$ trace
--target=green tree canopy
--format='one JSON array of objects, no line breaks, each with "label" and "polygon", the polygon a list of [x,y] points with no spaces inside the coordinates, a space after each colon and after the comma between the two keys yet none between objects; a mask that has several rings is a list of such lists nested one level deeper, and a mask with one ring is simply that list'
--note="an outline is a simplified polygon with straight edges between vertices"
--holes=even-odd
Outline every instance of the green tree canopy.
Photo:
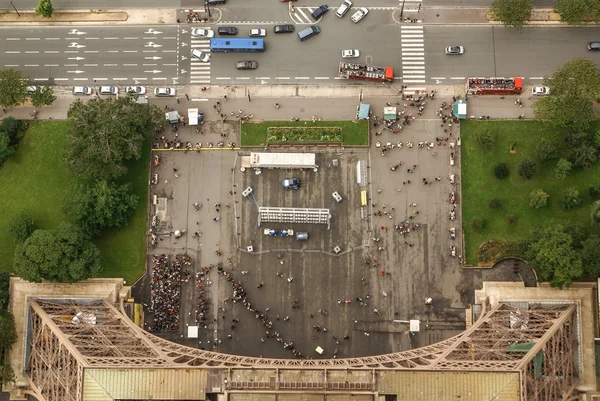
[{"label": "green tree canopy", "polygon": [[547,205],[547,201],[549,197],[550,196],[541,189],[535,189],[530,192],[529,199],[529,206],[536,209],[544,207]]},{"label": "green tree canopy", "polygon": [[7,364],[0,364],[0,387],[11,383],[15,383],[16,381],[16,377],[13,370],[11,365]]},{"label": "green tree canopy", "polygon": [[152,134],[154,129],[160,129],[166,122],[163,111],[154,106],[138,104],[134,98],[127,96],[117,98],[93,99],[86,102],[79,100],[71,104],[68,113],[71,125],[70,134],[66,144],[65,161],[69,168],[78,175],[85,178],[108,179],[123,175],[127,170],[125,163],[130,160],[140,158],[145,141]]},{"label": "green tree canopy", "polygon": [[556,166],[554,170],[557,178],[564,179],[569,173],[571,171],[572,165],[568,160],[562,158],[560,159],[559,159]]},{"label": "green tree canopy", "polygon": [[494,170],[494,174],[496,178],[501,179],[508,177],[509,173],[509,169],[507,164],[505,163],[500,163],[495,166]]},{"label": "green tree canopy", "polygon": [[496,137],[495,133],[491,131],[491,130],[484,126],[476,132],[475,136],[475,140],[481,150],[485,151],[489,151],[493,149],[495,142]]},{"label": "green tree canopy", "polygon": [[591,122],[595,117],[595,113],[593,107],[593,101],[580,94],[576,93],[567,94],[559,96],[552,96],[552,92],[549,96],[540,98],[533,106],[535,116],[537,119],[550,121],[554,125],[560,127],[572,127],[584,130],[589,128]]},{"label": "green tree canopy", "polygon": [[8,234],[17,242],[22,242],[26,240],[32,233],[34,229],[34,218],[32,213],[28,211],[20,211],[11,218],[9,222]]},{"label": "green tree canopy", "polygon": [[558,156],[558,151],[557,147],[555,143],[549,140],[544,138],[538,144],[537,148],[537,152],[539,160],[544,161],[554,158]]},{"label": "green tree canopy", "polygon": [[0,309],[3,309],[5,307],[9,300],[9,283],[10,273],[6,271],[0,271]]},{"label": "green tree canopy", "polygon": [[530,0],[494,0],[491,7],[491,11],[493,14],[495,19],[504,23],[505,26],[520,28],[530,19],[533,8],[532,1]]},{"label": "green tree canopy", "polygon": [[529,241],[525,255],[531,265],[539,270],[539,277],[541,281],[549,281],[553,287],[569,287],[573,281],[583,275],[583,267],[582,262],[578,254],[572,247],[572,237],[566,232],[563,225],[554,223],[541,230],[535,231]]},{"label": "green tree canopy", "polygon": [[526,179],[530,179],[536,174],[537,168],[536,164],[533,160],[526,158],[520,163],[518,171],[521,176]]},{"label": "green tree canopy", "polygon": [[549,86],[551,90],[549,95],[556,97],[575,93],[582,95],[587,99],[592,100],[596,99],[600,91],[600,69],[595,62],[586,58],[577,57],[561,66],[551,77],[544,78],[544,85]]},{"label": "green tree canopy", "polygon": [[592,204],[590,216],[593,224],[597,225],[595,226],[600,226],[600,201],[596,201]]},{"label": "green tree canopy", "polygon": [[40,15],[41,15],[45,18],[51,18],[54,10],[52,4],[50,0],[40,0],[38,5],[35,9],[35,12]]},{"label": "green tree canopy", "polygon": [[563,193],[563,206],[566,210],[570,210],[576,207],[581,203],[581,199],[579,195],[579,191],[573,187],[566,187]]},{"label": "green tree canopy", "polygon": [[560,15],[562,20],[572,25],[578,25],[584,22],[594,21],[596,22],[600,21],[600,3],[596,0],[555,0],[554,11]]},{"label": "green tree canopy", "polygon": [[7,157],[14,153],[15,153],[15,149],[11,146],[10,145],[10,139],[8,134],[4,132],[0,132],[0,165],[2,164]]},{"label": "green tree canopy", "polygon": [[581,257],[585,274],[596,277],[600,275],[600,236],[592,235],[582,243],[583,247],[581,251]]},{"label": "green tree canopy", "polygon": [[30,93],[31,102],[34,107],[39,107],[52,105],[52,103],[56,100],[56,96],[53,93],[53,89],[48,86],[37,86],[35,91],[32,93]]},{"label": "green tree canopy", "polygon": [[11,69],[0,70],[0,104],[4,107],[12,107],[20,103],[23,103],[27,97],[26,89],[28,85],[28,80],[22,77],[21,72]]},{"label": "green tree canopy", "polygon": [[14,318],[12,314],[5,310],[0,310],[0,349],[7,348],[13,345],[17,341],[17,336],[15,326]]},{"label": "green tree canopy", "polygon": [[110,227],[120,227],[126,224],[129,217],[137,205],[139,198],[131,193],[131,188],[130,184],[120,185],[103,180],[95,181],[92,185],[78,184],[71,186],[66,196],[62,209],[65,214],[71,217],[74,223],[78,225],[88,235],[98,235],[102,229]]},{"label": "green tree canopy", "polygon": [[10,141],[10,145],[14,145],[18,144],[22,135],[26,131],[27,127],[27,122],[22,120],[18,120],[11,116],[6,116],[8,117],[4,117],[0,125],[0,132],[5,132],[9,135]]},{"label": "green tree canopy", "polygon": [[572,150],[569,154],[569,160],[572,164],[574,168],[579,169],[592,169],[597,161],[598,157],[598,152],[594,147],[584,144],[583,144]]},{"label": "green tree canopy", "polygon": [[20,246],[16,249],[14,261],[15,270],[23,279],[34,282],[40,282],[43,278],[52,281],[73,282],[96,277],[102,268],[100,253],[94,244],[88,240],[79,228],[71,224],[63,223],[55,230],[37,230]]}]

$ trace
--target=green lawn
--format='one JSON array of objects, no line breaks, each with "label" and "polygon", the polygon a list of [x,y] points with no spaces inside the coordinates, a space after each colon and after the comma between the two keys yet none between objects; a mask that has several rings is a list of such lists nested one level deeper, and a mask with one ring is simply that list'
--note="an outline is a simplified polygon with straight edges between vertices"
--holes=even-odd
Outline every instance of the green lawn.
[{"label": "green lawn", "polygon": [[342,143],[346,146],[368,146],[368,121],[364,120],[358,121],[350,120],[348,121],[322,121],[318,122],[306,121],[290,122],[292,121],[273,121],[251,122],[243,122],[241,126],[241,146],[264,146],[266,141],[267,128],[272,127],[284,127],[305,126],[309,127],[328,126],[336,126],[341,128],[343,138]]},{"label": "green lawn", "polygon": [[[7,233],[8,224],[12,215],[21,210],[30,210],[34,215],[36,228],[45,229],[52,229],[68,218],[59,210],[66,190],[74,178],[65,168],[62,162],[62,152],[67,136],[68,123],[63,121],[39,122],[32,125],[25,135],[18,149],[0,168],[0,186],[2,193],[0,200],[1,215],[0,224],[0,270],[12,271],[14,246]],[[132,165],[127,178],[133,182],[135,192],[140,198],[140,203],[128,226],[122,229],[108,231],[95,241],[105,260],[104,277],[123,277],[130,283],[143,273],[145,260],[145,240],[146,212],[148,197],[148,171],[149,145],[144,157]]]},{"label": "green lawn", "polygon": [[[540,164],[537,155],[537,145],[543,137],[556,142],[563,156],[568,152],[561,131],[546,123],[535,121],[477,121],[469,120],[463,122],[461,127],[462,147],[462,192],[463,228],[465,235],[466,263],[476,264],[477,249],[482,242],[492,239],[513,241],[527,238],[531,230],[543,225],[553,219],[581,224],[586,230],[592,230],[589,214],[592,201],[588,193],[588,187],[600,184],[600,163],[592,170],[575,172],[563,180],[557,179],[553,171],[556,164],[557,158]],[[474,135],[481,126],[485,126],[497,133],[494,150],[487,152],[481,152],[474,142]],[[564,188],[571,186],[578,188],[583,202],[578,208],[568,211],[562,207],[562,195]],[[541,188],[551,196],[545,208],[533,209],[528,206],[529,194],[534,188]],[[518,175],[518,165],[526,156],[537,162],[537,174],[529,181]],[[497,180],[493,174],[494,167],[501,162],[507,163],[510,169],[510,176],[503,180]],[[473,229],[472,222],[476,218],[484,218],[486,222],[484,228],[477,230]],[[500,205],[496,210],[488,207],[489,200],[494,198],[500,200]],[[505,219],[506,215],[516,215],[516,222],[510,225],[506,224]],[[509,148],[516,143],[516,153],[510,153]]]}]

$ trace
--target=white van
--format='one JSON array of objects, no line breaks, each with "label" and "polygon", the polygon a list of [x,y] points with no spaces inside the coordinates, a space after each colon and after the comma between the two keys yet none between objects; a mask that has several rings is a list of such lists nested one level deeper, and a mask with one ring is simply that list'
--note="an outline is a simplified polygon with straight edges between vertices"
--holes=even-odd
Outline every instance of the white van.
[{"label": "white van", "polygon": [[349,0],[344,0],[344,1],[341,5],[337,10],[335,14],[339,17],[341,18],[342,17],[349,11],[352,6],[352,2]]},{"label": "white van", "polygon": [[72,92],[73,95],[90,95],[93,93],[93,89],[91,87],[83,86],[75,86],[77,87],[73,87]]}]

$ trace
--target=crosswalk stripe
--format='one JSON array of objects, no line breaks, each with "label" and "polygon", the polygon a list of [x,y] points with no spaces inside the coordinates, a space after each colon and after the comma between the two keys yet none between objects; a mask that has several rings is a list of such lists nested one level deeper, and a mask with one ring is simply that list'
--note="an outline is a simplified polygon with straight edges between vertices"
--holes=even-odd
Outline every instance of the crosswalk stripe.
[{"label": "crosswalk stripe", "polygon": [[410,30],[423,30],[424,27],[423,26],[415,25],[405,25],[401,26],[401,31]]},{"label": "crosswalk stripe", "polygon": [[404,45],[404,43],[423,43],[424,41],[424,39],[406,39],[402,38],[401,41],[403,47]]},{"label": "crosswalk stripe", "polygon": [[410,43],[405,43],[401,45],[403,49],[409,47],[419,47],[424,48],[423,43],[416,43],[418,44]]},{"label": "crosswalk stripe", "polygon": [[403,66],[403,70],[414,69],[423,70],[424,67],[420,66]]}]

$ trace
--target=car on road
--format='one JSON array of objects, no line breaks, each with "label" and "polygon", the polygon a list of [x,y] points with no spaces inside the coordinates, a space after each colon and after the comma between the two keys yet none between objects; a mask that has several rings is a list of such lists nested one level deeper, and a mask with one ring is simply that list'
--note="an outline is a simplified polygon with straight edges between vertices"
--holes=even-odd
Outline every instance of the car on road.
[{"label": "car on road", "polygon": [[304,41],[320,33],[321,31],[319,26],[317,25],[312,25],[302,30],[297,33],[298,38],[302,41]]},{"label": "car on road", "polygon": [[210,61],[210,54],[199,50],[197,49],[193,49],[191,52],[191,56],[200,60],[201,61],[206,63]]},{"label": "car on road", "polygon": [[249,36],[252,37],[262,37],[266,36],[266,29],[250,29],[249,32]]},{"label": "car on road", "polygon": [[218,28],[218,33],[219,35],[234,36],[238,34],[238,30],[236,27],[230,26],[223,26]]},{"label": "car on road", "polygon": [[535,86],[533,87],[532,88],[532,95],[539,96],[545,96],[549,94],[550,92],[550,88],[545,86]]},{"label": "car on road", "polygon": [[118,87],[112,86],[102,86],[98,89],[98,93],[101,95],[117,95],[118,93]]},{"label": "car on road", "polygon": [[347,50],[343,50],[342,53],[342,58],[356,58],[360,56],[360,51],[356,49],[351,49]]},{"label": "car on road", "polygon": [[588,50],[591,51],[600,51],[600,42],[589,42],[588,45]]},{"label": "car on road", "polygon": [[344,1],[336,11],[335,15],[341,18],[349,11],[352,6],[352,2],[349,0],[344,0]]},{"label": "car on road", "polygon": [[161,87],[163,88],[158,87],[160,88],[155,88],[154,92],[155,96],[160,97],[166,97],[175,96],[176,92],[175,88],[171,88]]},{"label": "car on road", "polygon": [[351,17],[351,20],[355,23],[357,23],[363,19],[368,13],[368,9],[364,7],[360,7]]},{"label": "car on road", "polygon": [[93,93],[93,89],[91,87],[83,86],[75,86],[77,87],[73,87],[72,92],[73,95],[90,95]]},{"label": "car on road", "polygon": [[295,2],[298,0],[279,0],[282,2]]},{"label": "car on road", "polygon": [[27,86],[26,88],[26,92],[29,94],[35,93],[38,87],[39,86]]},{"label": "car on road", "polygon": [[284,33],[292,33],[295,31],[295,27],[293,25],[289,24],[284,24],[282,25],[278,25],[274,26],[274,32],[275,34]]},{"label": "car on road", "polygon": [[196,28],[192,28],[191,33],[192,36],[195,37],[208,38],[212,38],[216,35],[214,31],[210,29]]},{"label": "car on road", "polygon": [[125,92],[129,94],[135,94],[142,95],[146,93],[146,87],[142,86],[129,86],[125,88]]},{"label": "car on road", "polygon": [[287,178],[282,181],[282,185],[284,189],[299,189],[300,187],[300,181],[298,178],[294,177],[292,178]]},{"label": "car on road", "polygon": [[240,61],[236,63],[236,68],[239,70],[244,70],[257,69],[258,65],[259,64],[255,61]]},{"label": "car on road", "polygon": [[460,55],[464,54],[464,47],[456,45],[452,46],[447,46],[445,49],[445,54],[448,55]]},{"label": "car on road", "polygon": [[225,4],[226,2],[226,0],[205,0],[206,4],[212,5],[215,4]]},{"label": "car on road", "polygon": [[324,4],[325,5],[322,5],[313,11],[311,15],[313,19],[317,20],[323,16],[329,10],[328,6]]}]

